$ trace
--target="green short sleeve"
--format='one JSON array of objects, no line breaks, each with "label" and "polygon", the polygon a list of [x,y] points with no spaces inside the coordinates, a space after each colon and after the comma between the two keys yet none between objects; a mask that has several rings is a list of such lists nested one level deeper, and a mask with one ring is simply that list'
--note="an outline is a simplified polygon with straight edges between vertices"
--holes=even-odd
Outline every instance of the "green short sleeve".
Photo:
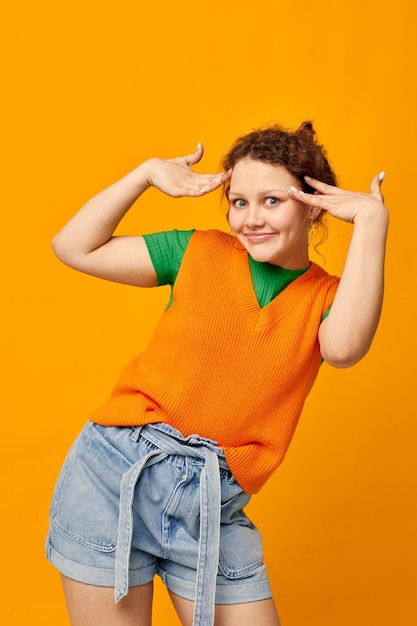
[{"label": "green short sleeve", "polygon": [[143,236],[149,252],[158,280],[158,285],[174,285],[186,248],[195,229],[186,231],[178,230],[167,231],[149,234]]}]

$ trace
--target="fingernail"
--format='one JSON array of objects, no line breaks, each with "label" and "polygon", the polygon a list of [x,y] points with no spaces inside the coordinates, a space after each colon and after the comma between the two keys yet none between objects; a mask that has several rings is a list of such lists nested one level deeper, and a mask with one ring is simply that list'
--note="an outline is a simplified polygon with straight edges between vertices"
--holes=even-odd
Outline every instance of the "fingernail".
[{"label": "fingernail", "polygon": [[305,180],[312,180],[312,178],[310,176],[306,175],[304,177]]},{"label": "fingernail", "polygon": [[299,193],[300,193],[298,189],[297,190],[294,186],[290,186],[289,189],[289,191],[291,191],[298,194]]},{"label": "fingernail", "polygon": [[201,148],[202,145],[200,141],[197,145],[197,149],[196,147],[197,150]]},{"label": "fingernail", "polygon": [[385,171],[383,171],[378,174],[378,179],[379,181],[383,181],[385,177]]}]

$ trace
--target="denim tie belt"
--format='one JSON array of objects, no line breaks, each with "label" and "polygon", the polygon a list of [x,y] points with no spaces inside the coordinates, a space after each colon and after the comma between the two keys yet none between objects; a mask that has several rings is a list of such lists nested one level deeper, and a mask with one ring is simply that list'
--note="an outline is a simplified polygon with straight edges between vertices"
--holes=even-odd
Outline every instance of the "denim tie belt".
[{"label": "denim tie belt", "polygon": [[120,491],[119,519],[115,563],[115,602],[121,599],[128,594],[129,564],[133,531],[133,503],[136,485],[144,469],[172,455],[177,455],[202,459],[204,463],[200,479],[200,531],[196,583],[194,615],[193,626],[211,626],[214,622],[215,595],[219,556],[220,526],[220,506],[221,502],[219,460],[218,455],[221,451],[214,442],[194,435],[182,440],[178,439],[166,433],[155,425],[138,426],[134,435],[142,435],[159,449],[150,452],[143,458],[132,466],[122,477]]}]

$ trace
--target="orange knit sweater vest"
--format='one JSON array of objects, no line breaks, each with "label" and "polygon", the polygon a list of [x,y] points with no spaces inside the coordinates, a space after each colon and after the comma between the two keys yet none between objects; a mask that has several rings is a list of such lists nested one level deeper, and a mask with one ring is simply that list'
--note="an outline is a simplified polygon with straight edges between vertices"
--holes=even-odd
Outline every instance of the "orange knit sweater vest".
[{"label": "orange knit sweater vest", "polygon": [[293,282],[264,308],[260,308],[252,284],[247,252],[234,247],[226,234],[218,231],[195,232],[190,239],[175,283],[173,305],[164,312],[144,353],[136,357],[123,372],[108,401],[92,416],[92,420],[103,425],[137,425],[164,421],[185,435],[196,434],[217,441],[224,450],[230,469],[241,486],[247,493],[256,493],[281,462],[289,445],[307,395],[318,373],[321,359],[317,335],[322,316],[333,301],[338,281],[315,264],[304,274]]}]

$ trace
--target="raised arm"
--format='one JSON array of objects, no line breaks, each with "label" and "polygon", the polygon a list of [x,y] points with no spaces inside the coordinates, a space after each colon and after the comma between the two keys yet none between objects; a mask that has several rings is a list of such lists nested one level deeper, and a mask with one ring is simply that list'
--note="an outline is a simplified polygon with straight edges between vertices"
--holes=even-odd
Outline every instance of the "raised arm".
[{"label": "raised arm", "polygon": [[217,174],[198,174],[191,169],[202,157],[203,149],[200,143],[196,151],[190,155],[169,160],[153,159],[146,161],[124,177],[89,200],[52,240],[53,249],[60,260],[79,271],[112,281],[143,287],[157,286],[157,278],[144,240],[142,236],[114,237],[113,233],[121,220],[137,199],[152,185],[164,193],[173,197],[190,196],[201,196],[219,187],[230,175],[229,173]]},{"label": "raised arm", "polygon": [[312,206],[327,211],[335,217],[354,224],[353,232],[342,276],[330,313],[320,326],[319,337],[322,356],[327,362],[336,367],[348,367],[359,361],[369,350],[378,325],[382,306],[384,286],[384,266],[388,221],[388,215],[380,189],[384,174],[380,173],[372,180],[369,194],[352,192],[328,185],[306,177],[307,181],[316,191],[315,195],[291,191],[290,194]]}]

